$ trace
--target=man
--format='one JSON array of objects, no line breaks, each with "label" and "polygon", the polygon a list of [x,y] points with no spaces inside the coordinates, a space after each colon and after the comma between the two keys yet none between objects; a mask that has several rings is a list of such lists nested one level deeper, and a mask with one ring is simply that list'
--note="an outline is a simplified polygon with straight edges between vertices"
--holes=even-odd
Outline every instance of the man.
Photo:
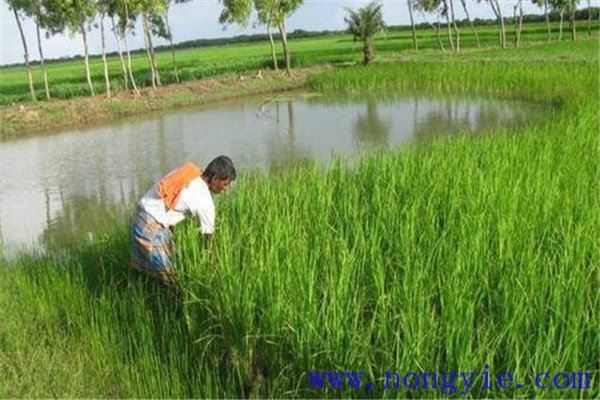
[{"label": "man", "polygon": [[190,215],[198,219],[201,233],[209,239],[213,233],[215,217],[215,210],[212,195],[224,193],[236,178],[236,171],[230,157],[220,156],[211,161],[203,172],[197,166],[189,162],[173,171],[158,181],[143,197],[139,202],[132,226],[131,255],[132,266],[139,271],[157,278],[169,287],[177,299],[181,296],[172,262],[173,249],[171,228]]}]

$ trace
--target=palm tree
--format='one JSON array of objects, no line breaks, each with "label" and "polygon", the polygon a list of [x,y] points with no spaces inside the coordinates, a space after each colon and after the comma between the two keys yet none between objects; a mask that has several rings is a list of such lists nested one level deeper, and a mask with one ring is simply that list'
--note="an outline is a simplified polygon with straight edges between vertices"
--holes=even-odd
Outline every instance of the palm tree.
[{"label": "palm tree", "polygon": [[358,40],[363,41],[364,63],[366,65],[373,63],[374,55],[373,38],[376,33],[385,30],[385,23],[381,12],[382,4],[373,2],[355,11],[347,8],[348,14],[344,19],[348,26],[347,31],[352,34],[355,41]]}]

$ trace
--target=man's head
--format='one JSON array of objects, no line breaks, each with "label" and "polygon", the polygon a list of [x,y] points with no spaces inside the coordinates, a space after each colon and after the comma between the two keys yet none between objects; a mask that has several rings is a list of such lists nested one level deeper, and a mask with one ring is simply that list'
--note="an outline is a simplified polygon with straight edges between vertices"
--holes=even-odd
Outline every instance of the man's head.
[{"label": "man's head", "polygon": [[232,161],[228,156],[219,156],[211,161],[203,172],[202,176],[212,193],[216,194],[220,194],[227,190],[231,182],[236,179],[236,171]]}]

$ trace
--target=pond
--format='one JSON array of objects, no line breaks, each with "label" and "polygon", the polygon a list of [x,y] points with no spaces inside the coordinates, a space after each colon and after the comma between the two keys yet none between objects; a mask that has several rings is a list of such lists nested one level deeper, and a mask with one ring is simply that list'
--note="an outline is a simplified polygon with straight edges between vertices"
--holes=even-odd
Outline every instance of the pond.
[{"label": "pond", "polygon": [[479,134],[501,127],[524,125],[548,111],[546,106],[521,102],[480,99],[412,96],[387,99],[369,98],[346,99],[287,94],[273,97],[249,98],[202,108],[192,108],[119,121],[109,125],[3,142],[0,146],[1,185],[0,189],[0,239],[5,255],[23,247],[46,248],[55,237],[82,233],[91,235],[112,222],[126,209],[130,209],[156,179],[185,161],[192,160],[202,167],[215,156],[225,154],[233,159],[238,171],[281,169],[310,159],[325,164],[335,155],[354,157],[367,149],[391,147],[412,140],[428,140],[435,137],[460,132]]}]

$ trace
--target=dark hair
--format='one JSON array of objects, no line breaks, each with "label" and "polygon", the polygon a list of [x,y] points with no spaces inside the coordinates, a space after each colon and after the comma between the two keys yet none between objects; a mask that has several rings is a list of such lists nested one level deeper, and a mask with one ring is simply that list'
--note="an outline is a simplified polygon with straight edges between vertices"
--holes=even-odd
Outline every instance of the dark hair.
[{"label": "dark hair", "polygon": [[229,157],[222,155],[215,158],[210,162],[206,168],[203,173],[203,177],[204,177],[210,180],[215,176],[220,179],[228,179],[233,182],[236,178],[236,171],[232,161]]}]

